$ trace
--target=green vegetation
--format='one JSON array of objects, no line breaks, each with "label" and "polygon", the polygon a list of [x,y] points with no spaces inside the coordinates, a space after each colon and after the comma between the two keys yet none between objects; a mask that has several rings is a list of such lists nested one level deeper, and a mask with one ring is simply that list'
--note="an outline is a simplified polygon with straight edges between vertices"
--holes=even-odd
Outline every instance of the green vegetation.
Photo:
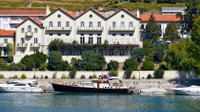
[{"label": "green vegetation", "polygon": [[111,71],[110,70],[108,74],[110,77],[117,76],[118,76],[118,71],[112,70]]},{"label": "green vegetation", "polygon": [[54,72],[52,78],[52,79],[56,79],[57,75],[57,72]]},{"label": "green vegetation", "polygon": [[70,68],[69,77],[72,79],[74,79],[76,75],[77,70],[73,67]]},{"label": "green vegetation", "polygon": [[2,74],[0,74],[0,79],[4,79],[4,75]]},{"label": "green vegetation", "polygon": [[154,70],[154,62],[152,61],[144,61],[143,63],[142,70]]},{"label": "green vegetation", "polygon": [[47,79],[48,79],[48,76],[46,74],[44,78]]},{"label": "green vegetation", "polygon": [[180,35],[179,37],[178,32],[179,34],[177,26],[173,23],[171,23],[167,25],[166,32],[164,35],[164,40],[169,40],[174,43],[176,41],[180,39]]},{"label": "green vegetation", "polygon": [[79,78],[84,79],[86,78],[85,75],[80,75],[82,76]]},{"label": "green vegetation", "polygon": [[28,77],[24,74],[22,74],[20,78],[22,79],[26,79]]},{"label": "green vegetation", "polygon": [[118,70],[119,66],[119,63],[116,61],[111,60],[110,63],[107,64],[108,67],[107,70]]},{"label": "green vegetation", "polygon": [[65,74],[62,74],[61,79],[66,79],[67,78]]},{"label": "green vegetation", "polygon": [[19,79],[17,75],[15,75],[13,76],[8,78],[13,79]]},{"label": "green vegetation", "polygon": [[89,79],[97,79],[97,75],[93,74],[92,76],[89,76]]},{"label": "green vegetation", "polygon": [[158,79],[162,79],[164,75],[164,70],[160,69],[156,70],[154,72],[154,78]]},{"label": "green vegetation", "polygon": [[152,75],[150,74],[148,74],[147,79],[151,79],[152,77]]},{"label": "green vegetation", "polygon": [[7,70],[8,66],[6,61],[2,59],[0,59],[0,71],[2,71]]}]

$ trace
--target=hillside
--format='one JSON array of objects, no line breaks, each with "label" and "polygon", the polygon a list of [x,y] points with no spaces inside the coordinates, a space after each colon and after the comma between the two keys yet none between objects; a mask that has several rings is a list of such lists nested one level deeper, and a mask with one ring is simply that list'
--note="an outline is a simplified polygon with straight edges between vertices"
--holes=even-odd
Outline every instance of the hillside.
[{"label": "hillside", "polygon": [[46,6],[48,5],[53,10],[57,9],[59,7],[65,8],[72,11],[77,11],[84,10],[90,7],[94,7],[97,8],[102,11],[114,10],[120,8],[126,8],[130,10],[133,10],[138,8],[142,11],[160,11],[161,7],[180,7],[184,6],[184,3],[149,3],[133,2],[129,2],[126,0],[0,0],[0,9],[36,9],[40,10],[45,9]]}]

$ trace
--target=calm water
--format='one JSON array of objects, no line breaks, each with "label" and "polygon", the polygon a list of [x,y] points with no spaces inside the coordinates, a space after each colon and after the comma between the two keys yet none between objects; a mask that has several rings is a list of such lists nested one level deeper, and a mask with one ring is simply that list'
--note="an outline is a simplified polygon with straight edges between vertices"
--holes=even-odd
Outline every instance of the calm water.
[{"label": "calm water", "polygon": [[53,94],[54,93],[49,94],[45,93],[39,94],[17,93],[0,93],[0,112],[200,112],[200,96],[175,96],[171,95],[163,96],[151,96],[129,95],[119,95],[99,94],[63,94],[59,93]]}]

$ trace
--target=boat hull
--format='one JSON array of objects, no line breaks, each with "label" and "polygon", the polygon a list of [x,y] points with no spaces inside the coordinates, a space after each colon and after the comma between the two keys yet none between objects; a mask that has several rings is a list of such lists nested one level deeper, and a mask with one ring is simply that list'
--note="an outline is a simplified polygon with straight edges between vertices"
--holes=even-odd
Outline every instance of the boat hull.
[{"label": "boat hull", "polygon": [[177,89],[173,91],[175,92],[174,93],[178,95],[189,95],[196,96],[200,96],[200,90],[181,90]]},{"label": "boat hull", "polygon": [[133,93],[130,89],[124,88],[92,88],[80,87],[74,86],[64,85],[52,83],[53,88],[55,92],[67,92],[82,93],[110,93],[125,94],[129,94]]},{"label": "boat hull", "polygon": [[5,87],[0,87],[0,92],[9,93],[41,93],[44,91],[40,88],[19,88]]}]

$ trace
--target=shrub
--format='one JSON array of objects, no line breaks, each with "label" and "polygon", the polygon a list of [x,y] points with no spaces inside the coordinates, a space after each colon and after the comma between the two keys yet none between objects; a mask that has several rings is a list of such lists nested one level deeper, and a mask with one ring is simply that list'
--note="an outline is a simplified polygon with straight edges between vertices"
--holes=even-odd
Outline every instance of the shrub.
[{"label": "shrub", "polygon": [[143,63],[142,70],[154,70],[154,62],[152,61],[144,61]]},{"label": "shrub", "polygon": [[94,73],[92,76],[89,76],[89,79],[97,79],[97,77]]},{"label": "shrub", "polygon": [[48,79],[48,76],[47,75],[43,78]]},{"label": "shrub", "polygon": [[109,64],[108,62],[108,68],[106,69],[111,70],[118,70],[119,66],[119,63],[117,61],[113,61],[111,60]]},{"label": "shrub", "polygon": [[69,73],[69,77],[72,79],[74,79],[76,74],[76,69],[73,67],[72,67],[70,72]]},{"label": "shrub", "polygon": [[148,74],[147,79],[151,79],[152,77],[152,75],[150,74]]},{"label": "shrub", "polygon": [[33,79],[36,79],[36,75],[35,76],[34,74]]},{"label": "shrub", "polygon": [[136,79],[136,76],[134,74],[131,79]]},{"label": "shrub", "polygon": [[18,79],[18,77],[19,76],[15,75],[11,77],[9,78],[11,79]]},{"label": "shrub", "polygon": [[47,64],[43,63],[39,65],[41,66],[38,68],[42,71],[46,70],[47,66]]},{"label": "shrub", "polygon": [[85,75],[81,75],[81,79],[85,79],[86,78]]},{"label": "shrub", "polygon": [[65,74],[62,74],[61,79],[66,79],[67,78]]},{"label": "shrub", "polygon": [[127,69],[124,74],[125,74],[125,78],[124,76],[125,79],[130,79],[131,75],[133,71],[132,69]]},{"label": "shrub", "polygon": [[156,70],[154,72],[154,78],[158,79],[162,79],[164,75],[164,70],[160,69]]},{"label": "shrub", "polygon": [[54,72],[52,78],[55,79],[56,79],[57,75],[57,72]]},{"label": "shrub", "polygon": [[126,59],[126,61],[125,61],[123,69],[125,70],[129,69],[134,70],[138,70],[139,63],[138,62],[136,59],[130,58],[131,59]]},{"label": "shrub", "polygon": [[108,74],[110,77],[114,76],[118,76],[118,71],[111,70]]},{"label": "shrub", "polygon": [[0,79],[4,79],[4,75],[2,74],[0,74]]},{"label": "shrub", "polygon": [[22,79],[26,79],[28,77],[24,74],[22,74],[20,78]]},{"label": "shrub", "polygon": [[165,70],[169,70],[168,69],[166,62],[163,62],[159,64],[159,69]]},{"label": "shrub", "polygon": [[40,77],[40,79],[43,79],[44,78],[42,74]]}]

